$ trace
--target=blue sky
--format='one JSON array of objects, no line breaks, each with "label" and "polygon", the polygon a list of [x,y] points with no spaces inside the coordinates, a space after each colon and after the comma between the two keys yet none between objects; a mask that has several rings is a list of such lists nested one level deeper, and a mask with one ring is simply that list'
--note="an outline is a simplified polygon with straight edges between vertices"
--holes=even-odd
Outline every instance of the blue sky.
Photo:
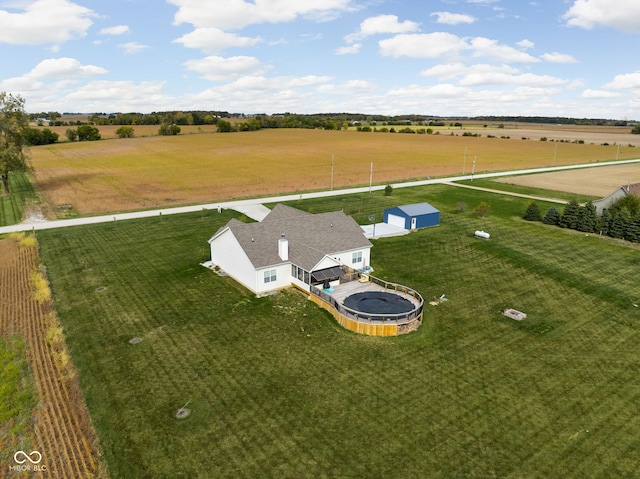
[{"label": "blue sky", "polygon": [[0,0],[0,90],[24,96],[28,111],[93,112],[142,112],[198,109],[250,113],[280,113],[355,112],[371,114],[421,114],[447,116],[506,115],[589,117],[640,120],[640,0],[627,0],[108,0]]}]

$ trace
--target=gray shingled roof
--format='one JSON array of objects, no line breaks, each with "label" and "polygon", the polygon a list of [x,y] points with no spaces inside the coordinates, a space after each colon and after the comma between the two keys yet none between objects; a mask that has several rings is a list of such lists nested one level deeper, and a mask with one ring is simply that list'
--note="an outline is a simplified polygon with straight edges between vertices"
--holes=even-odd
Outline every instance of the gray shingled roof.
[{"label": "gray shingled roof", "polygon": [[361,228],[353,219],[342,212],[312,214],[279,204],[259,223],[246,223],[233,219],[217,232],[216,235],[227,228],[231,231],[255,267],[260,268],[283,263],[278,254],[278,240],[283,233],[289,242],[289,261],[307,270],[311,270],[324,256],[353,249],[371,247],[372,245],[365,237]]},{"label": "gray shingled roof", "polygon": [[400,206],[397,208],[399,209],[409,216],[417,216],[425,214],[429,214],[438,212],[440,211],[428,203],[424,202],[420,203]]}]

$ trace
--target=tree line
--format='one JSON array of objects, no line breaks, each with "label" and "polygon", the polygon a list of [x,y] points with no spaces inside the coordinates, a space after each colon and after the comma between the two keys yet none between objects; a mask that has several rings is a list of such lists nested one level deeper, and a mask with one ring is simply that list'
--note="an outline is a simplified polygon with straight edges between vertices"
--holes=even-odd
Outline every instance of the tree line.
[{"label": "tree line", "polygon": [[543,215],[536,201],[530,203],[522,218],[528,221],[538,221],[542,223],[575,230],[587,233],[596,233],[614,238],[627,240],[633,242],[640,242],[640,197],[635,194],[628,194],[617,200],[608,208],[604,210],[602,214],[598,215],[595,207],[592,202],[581,205],[574,199],[567,203],[561,213],[553,206]]}]

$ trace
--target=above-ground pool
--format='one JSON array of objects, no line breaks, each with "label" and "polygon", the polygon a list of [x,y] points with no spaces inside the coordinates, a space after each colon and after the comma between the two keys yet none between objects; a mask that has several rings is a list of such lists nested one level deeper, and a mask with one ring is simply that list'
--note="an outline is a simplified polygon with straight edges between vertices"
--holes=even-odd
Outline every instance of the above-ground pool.
[{"label": "above-ground pool", "polygon": [[356,293],[349,296],[344,300],[344,306],[355,311],[372,314],[401,314],[410,312],[416,309],[416,306],[410,301],[397,294],[386,292],[369,291],[367,292]]}]

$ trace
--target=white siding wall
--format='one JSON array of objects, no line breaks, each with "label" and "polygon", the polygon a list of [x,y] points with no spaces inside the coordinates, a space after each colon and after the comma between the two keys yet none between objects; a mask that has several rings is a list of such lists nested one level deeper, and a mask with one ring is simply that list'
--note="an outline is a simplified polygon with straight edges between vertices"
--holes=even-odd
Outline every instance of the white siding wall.
[{"label": "white siding wall", "polygon": [[242,249],[231,231],[227,230],[215,239],[211,244],[211,259],[213,263],[221,268],[231,277],[251,290],[257,292],[256,270]]},{"label": "white siding wall", "polygon": [[[291,264],[289,263],[265,268],[257,270],[257,293],[261,293],[290,286],[292,281],[291,274]],[[271,271],[276,270],[276,281],[265,282],[265,272]]]}]

